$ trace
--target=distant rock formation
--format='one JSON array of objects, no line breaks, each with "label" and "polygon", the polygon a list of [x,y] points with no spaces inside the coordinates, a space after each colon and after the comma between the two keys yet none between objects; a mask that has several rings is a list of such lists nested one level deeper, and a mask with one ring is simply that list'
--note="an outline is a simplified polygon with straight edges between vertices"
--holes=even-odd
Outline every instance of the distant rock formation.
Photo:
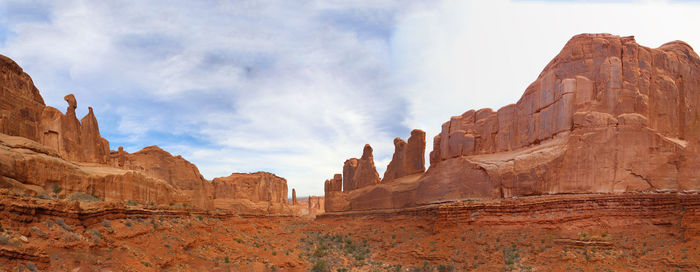
[{"label": "distant rock formation", "polygon": [[394,141],[395,150],[391,161],[387,167],[382,182],[387,182],[402,177],[425,172],[425,151],[426,141],[425,132],[421,130],[416,129],[412,131],[407,143],[400,138],[395,138]]},{"label": "distant rock formation", "polygon": [[335,174],[333,178],[325,181],[324,184],[324,191],[327,192],[337,192],[341,191],[343,185],[342,174]]},{"label": "distant rock formation", "polygon": [[213,200],[213,188],[209,181],[203,177],[196,166],[183,158],[182,156],[174,156],[157,146],[148,146],[137,152],[131,154],[124,151],[121,146],[118,151],[112,151],[109,157],[109,161],[111,166],[125,169],[139,171],[165,181],[172,186],[180,190],[185,194],[190,197],[191,201],[189,204],[198,207],[209,209],[214,207]]},{"label": "distant rock formation", "polygon": [[356,192],[326,196],[329,211],[398,208],[470,198],[503,198],[516,196],[573,193],[656,192],[700,192],[700,91],[700,58],[686,42],[674,41],[653,49],[638,45],[632,37],[622,37],[606,34],[582,34],[572,38],[527,89],[519,101],[495,111],[490,109],[470,110],[443,123],[441,133],[434,138],[429,170],[420,177],[370,186]]},{"label": "distant rock formation", "polygon": [[359,159],[352,158],[346,161],[344,165],[343,172],[344,179],[342,183],[343,185],[343,191],[349,191],[377,184],[381,181],[375,167],[372,153],[373,151],[372,147],[368,144],[366,144],[363,149],[362,157]]},{"label": "distant rock formation", "polygon": [[296,192],[294,188],[292,190],[292,203],[293,205],[297,205],[298,204],[297,199]]},{"label": "distant rock formation", "polygon": [[212,181],[214,196],[213,194],[214,206],[217,208],[227,208],[231,200],[248,200],[254,202],[262,202],[282,205],[287,203],[288,192],[286,179],[280,177],[268,172],[256,172],[254,173],[233,173],[229,176],[225,177],[215,178]]}]

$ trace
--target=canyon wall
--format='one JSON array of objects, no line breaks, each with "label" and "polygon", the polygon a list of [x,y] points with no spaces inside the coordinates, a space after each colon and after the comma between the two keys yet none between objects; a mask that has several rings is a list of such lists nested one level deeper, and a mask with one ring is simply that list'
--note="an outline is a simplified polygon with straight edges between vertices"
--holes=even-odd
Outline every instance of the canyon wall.
[{"label": "canyon wall", "polygon": [[236,174],[211,181],[205,179],[195,165],[180,156],[174,156],[156,146],[150,146],[134,153],[125,152],[121,146],[115,151],[110,151],[108,141],[101,137],[97,120],[91,106],[87,115],[80,120],[76,117],[77,99],[71,94],[64,97],[68,105],[65,115],[56,108],[46,106],[39,92],[28,75],[11,59],[0,55],[0,162],[0,188],[9,188],[13,192],[31,196],[70,198],[76,194],[87,194],[105,201],[134,201],[146,204],[184,204],[203,209],[217,208],[256,213],[292,213],[286,205],[287,191],[286,180],[269,173]]},{"label": "canyon wall", "polygon": [[489,109],[470,110],[444,123],[440,134],[434,138],[429,170],[419,177],[396,185],[381,184],[337,197],[345,204],[336,207],[335,211],[365,209],[397,208],[470,198],[483,199],[552,194],[642,192],[692,192],[700,190],[700,115],[697,108],[700,103],[700,59],[690,46],[680,41],[671,42],[654,49],[638,45],[632,37],[622,37],[606,34],[582,34],[572,38],[527,89],[518,102],[503,107],[496,111]]}]

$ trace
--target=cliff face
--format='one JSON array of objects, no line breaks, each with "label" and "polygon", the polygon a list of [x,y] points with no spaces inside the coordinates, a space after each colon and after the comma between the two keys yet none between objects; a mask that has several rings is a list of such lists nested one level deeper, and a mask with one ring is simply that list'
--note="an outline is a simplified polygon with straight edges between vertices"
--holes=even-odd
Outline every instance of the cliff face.
[{"label": "cliff face", "polygon": [[[210,181],[203,178],[196,166],[180,156],[174,156],[156,146],[150,146],[131,154],[119,147],[118,151],[109,151],[109,141],[101,137],[97,120],[91,107],[88,114],[79,121],[76,115],[77,101],[73,95],[64,96],[68,106],[65,114],[52,107],[47,107],[30,77],[12,60],[0,55],[0,155],[0,187],[9,188],[22,194],[37,195],[54,194],[60,197],[67,197],[74,193],[89,194],[107,201],[133,201],[158,204],[181,203],[204,209],[223,208],[252,213],[292,213],[286,206],[287,191],[286,180],[269,173],[238,174]],[[222,200],[245,203],[237,206],[218,205]]]},{"label": "cliff face", "polygon": [[[348,204],[341,209],[399,208],[422,204],[468,198],[496,198],[516,196],[569,193],[597,193],[667,191],[700,191],[700,149],[700,115],[697,108],[700,103],[700,58],[686,43],[675,41],[654,49],[638,45],[632,37],[622,37],[606,34],[584,34],[573,37],[528,88],[517,103],[505,106],[495,112],[490,109],[470,110],[442,124],[442,132],[434,138],[429,170],[420,178],[395,185],[382,184],[342,197]],[[368,202],[377,204],[373,206],[359,204]]]},{"label": "cliff face", "polygon": [[130,154],[122,150],[110,152],[110,164],[115,167],[143,172],[146,174],[160,179],[189,196],[192,205],[199,207],[208,209],[213,208],[213,188],[209,182],[201,174],[196,166],[183,158],[182,156],[173,156],[168,152],[156,146],[148,146],[137,152]]},{"label": "cliff face", "polygon": [[22,68],[9,58],[0,55],[0,95],[3,99],[0,100],[0,132],[8,135],[24,137],[38,142],[40,138],[39,125],[42,112],[45,107],[44,101],[29,75],[23,72]]},{"label": "cliff face", "polygon": [[147,175],[142,172],[124,170],[96,165],[86,165],[78,164],[62,159],[55,150],[25,138],[0,134],[0,187],[8,188],[20,194],[33,196],[54,194],[60,197],[69,197],[75,193],[82,193],[91,195],[106,201],[135,201],[141,203],[165,204],[186,201],[186,196],[162,180]]},{"label": "cliff face", "polygon": [[109,150],[109,142],[100,136],[98,125],[91,107],[89,113],[79,122],[75,114],[75,110],[77,106],[77,101],[73,95],[69,95],[64,98],[69,104],[65,115],[53,107],[47,107],[30,77],[12,60],[4,56],[0,56],[0,103],[0,133],[12,136],[20,136],[37,142],[55,149],[63,157],[73,161],[104,163]]}]

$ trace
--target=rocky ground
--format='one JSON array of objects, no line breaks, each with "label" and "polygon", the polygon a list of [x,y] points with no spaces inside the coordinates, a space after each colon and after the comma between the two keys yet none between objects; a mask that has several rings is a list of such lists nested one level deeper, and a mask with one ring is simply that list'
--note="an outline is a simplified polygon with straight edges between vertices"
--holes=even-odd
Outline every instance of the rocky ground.
[{"label": "rocky ground", "polygon": [[[697,196],[674,196],[642,197],[637,195],[607,196],[571,196],[541,197],[482,202],[476,201],[443,204],[401,212],[337,214],[324,215],[317,218],[244,216],[214,211],[195,210],[190,207],[145,205],[137,203],[120,204],[97,202],[31,198],[3,195],[1,199],[0,262],[4,271],[361,271],[697,271],[700,267],[700,211]],[[583,207],[605,204],[609,208],[595,216]],[[620,203],[641,203],[647,208],[636,214],[625,211],[636,207]],[[529,205],[541,207],[537,209],[521,209]],[[468,217],[461,216],[459,211],[469,213]]]}]

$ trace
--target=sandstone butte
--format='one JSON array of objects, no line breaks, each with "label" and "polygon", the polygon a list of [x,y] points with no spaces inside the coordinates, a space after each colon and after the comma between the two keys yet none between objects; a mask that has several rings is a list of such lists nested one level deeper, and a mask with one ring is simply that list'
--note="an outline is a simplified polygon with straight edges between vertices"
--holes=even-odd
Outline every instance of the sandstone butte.
[{"label": "sandstone butte", "polygon": [[79,121],[76,116],[77,100],[73,95],[64,96],[68,106],[65,114],[55,108],[46,106],[39,92],[28,75],[11,59],[0,55],[0,147],[0,186],[25,195],[36,196],[48,196],[54,194],[61,198],[72,198],[76,195],[87,194],[104,201],[121,202],[134,202],[157,205],[187,205],[202,209],[221,209],[250,214],[293,214],[299,212],[287,204],[287,184],[285,179],[270,173],[234,173],[230,176],[206,180],[195,165],[180,156],[174,156],[156,146],[150,146],[134,153],[125,152],[121,146],[115,151],[110,151],[109,142],[100,135],[98,123],[91,107],[88,114]]},{"label": "sandstone butte", "polygon": [[[442,131],[434,137],[429,169],[422,174],[422,154],[425,144],[418,138],[413,147],[399,139],[395,140],[395,153],[382,181],[372,174],[371,152],[360,160],[352,159],[345,162],[343,169],[344,176],[342,192],[337,185],[326,187],[326,212],[397,209],[458,200],[482,200],[541,195],[607,193],[694,193],[700,190],[700,59],[689,45],[680,41],[669,42],[655,49],[641,46],[631,37],[623,37],[607,34],[581,34],[570,39],[558,55],[549,63],[516,103],[505,106],[495,111],[488,108],[467,111],[442,124]],[[365,173],[359,174],[361,164]]]}]

